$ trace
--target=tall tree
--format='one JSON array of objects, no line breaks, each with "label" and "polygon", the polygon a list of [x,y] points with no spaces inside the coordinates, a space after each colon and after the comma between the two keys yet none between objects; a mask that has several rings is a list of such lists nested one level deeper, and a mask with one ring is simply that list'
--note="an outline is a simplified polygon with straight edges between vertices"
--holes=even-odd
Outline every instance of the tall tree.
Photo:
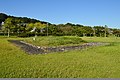
[{"label": "tall tree", "polygon": [[2,28],[6,31],[7,29],[8,35],[9,38],[10,34],[10,28],[13,27],[13,21],[12,23],[13,18],[7,18],[5,21],[4,25],[2,26],[5,28]]},{"label": "tall tree", "polygon": [[34,28],[35,26],[37,28],[37,32],[42,32],[43,28],[47,27],[47,25],[43,23],[43,24],[39,22],[37,22],[34,24]]}]

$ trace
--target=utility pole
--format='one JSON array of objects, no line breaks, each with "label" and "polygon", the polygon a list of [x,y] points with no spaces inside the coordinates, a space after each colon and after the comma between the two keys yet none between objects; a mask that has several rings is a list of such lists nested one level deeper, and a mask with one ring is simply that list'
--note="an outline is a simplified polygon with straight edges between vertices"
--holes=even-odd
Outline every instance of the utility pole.
[{"label": "utility pole", "polygon": [[37,37],[37,35],[36,32],[37,34],[36,28],[35,26],[35,35],[33,40],[35,41]]},{"label": "utility pole", "polygon": [[[1,30],[3,28],[4,24],[4,22],[2,22],[1,25]],[[5,34],[4,33],[4,35],[5,35]]]},{"label": "utility pole", "polygon": [[10,37],[10,30],[8,26],[8,37]]},{"label": "utility pole", "polygon": [[107,25],[105,25],[105,35],[103,36],[107,37]]},{"label": "utility pole", "polygon": [[94,34],[96,34],[95,29],[93,26],[92,29],[94,33],[93,32],[95,38],[96,35]]},{"label": "utility pole", "polygon": [[47,37],[48,35],[48,22],[47,24]]},{"label": "utility pole", "polygon": [[35,42],[37,35],[36,36],[37,31],[36,33],[36,27],[34,27],[33,30],[29,31],[31,32],[35,32],[35,34],[33,39]]}]

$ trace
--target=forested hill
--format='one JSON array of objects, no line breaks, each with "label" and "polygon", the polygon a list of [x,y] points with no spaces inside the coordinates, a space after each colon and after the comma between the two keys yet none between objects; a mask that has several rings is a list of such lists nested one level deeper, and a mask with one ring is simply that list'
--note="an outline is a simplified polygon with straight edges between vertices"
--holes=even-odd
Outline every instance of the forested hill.
[{"label": "forested hill", "polygon": [[0,14],[0,23],[4,21],[6,20],[4,19],[6,19],[10,16],[5,15],[7,14],[1,13]]},{"label": "forested hill", "polygon": [[1,23],[5,21],[5,19],[9,18],[13,18],[19,20],[24,23],[34,23],[39,22],[47,24],[46,23],[46,22],[38,20],[25,17],[17,17],[8,15],[4,13],[0,13],[0,23]]},{"label": "forested hill", "polygon": [[[95,27],[81,25],[79,24],[65,23],[67,24],[53,24],[46,22],[38,20],[25,17],[18,17],[12,16],[2,13],[0,13],[0,34],[4,35],[8,33],[13,34],[19,35],[22,34],[22,35],[25,34],[26,36],[30,36],[32,30],[34,29],[34,32],[38,35],[46,35],[50,34],[48,35],[63,36],[71,35],[74,36],[95,36],[99,37],[114,36],[120,36],[120,29],[118,29],[108,28],[110,27],[106,25],[102,26],[93,26]],[[3,22],[5,23],[1,25],[2,22]]]}]

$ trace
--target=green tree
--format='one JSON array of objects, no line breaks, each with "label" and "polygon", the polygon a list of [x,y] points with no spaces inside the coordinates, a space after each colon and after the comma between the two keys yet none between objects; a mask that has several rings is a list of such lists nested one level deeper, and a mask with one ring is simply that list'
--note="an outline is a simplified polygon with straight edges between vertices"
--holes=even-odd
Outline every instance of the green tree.
[{"label": "green tree", "polygon": [[6,32],[7,30],[8,36],[9,38],[10,35],[10,30],[12,26],[13,28],[13,20],[12,22],[13,18],[7,18],[5,21],[4,25],[2,26],[5,28],[3,28]]},{"label": "green tree", "polygon": [[43,24],[39,22],[37,22],[34,24],[34,28],[35,26],[37,28],[37,32],[40,32],[41,33],[43,29],[44,28],[48,25],[46,24],[43,23]]},{"label": "green tree", "polygon": [[27,32],[31,31],[34,27],[34,23],[31,23],[27,24],[27,25],[25,29]]}]

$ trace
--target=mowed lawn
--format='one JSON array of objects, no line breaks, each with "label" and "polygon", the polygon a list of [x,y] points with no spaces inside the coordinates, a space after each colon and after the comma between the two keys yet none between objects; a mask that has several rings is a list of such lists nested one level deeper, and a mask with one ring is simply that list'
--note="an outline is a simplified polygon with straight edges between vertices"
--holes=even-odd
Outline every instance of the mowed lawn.
[{"label": "mowed lawn", "polygon": [[106,46],[102,46],[94,47],[82,50],[78,50],[63,52],[47,54],[31,55],[29,55],[22,50],[18,47],[13,44],[10,43],[6,40],[11,39],[20,39],[18,38],[8,38],[0,37],[0,78],[120,78],[120,38],[117,38],[117,39],[113,37],[107,38],[98,38],[96,37],[92,38],[86,37],[82,37],[82,39],[88,42],[110,42],[111,44]]}]

